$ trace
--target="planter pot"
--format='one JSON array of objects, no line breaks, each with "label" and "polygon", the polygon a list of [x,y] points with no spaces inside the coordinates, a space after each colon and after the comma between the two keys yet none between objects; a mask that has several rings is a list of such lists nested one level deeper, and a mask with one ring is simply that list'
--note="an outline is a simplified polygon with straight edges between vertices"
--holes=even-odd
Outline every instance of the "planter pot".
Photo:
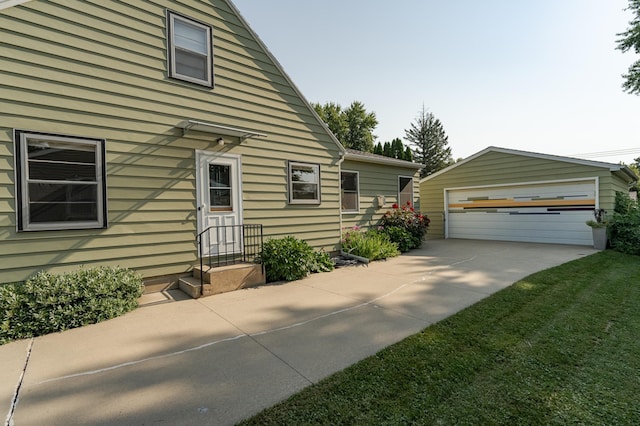
[{"label": "planter pot", "polygon": [[592,227],[593,243],[593,247],[598,250],[602,250],[606,249],[607,243],[607,236],[606,227]]}]

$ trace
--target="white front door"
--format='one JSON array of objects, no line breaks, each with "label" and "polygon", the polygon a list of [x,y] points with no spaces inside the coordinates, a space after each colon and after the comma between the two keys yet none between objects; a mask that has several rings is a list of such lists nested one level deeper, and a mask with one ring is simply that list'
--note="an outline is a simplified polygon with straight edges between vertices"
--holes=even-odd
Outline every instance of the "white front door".
[{"label": "white front door", "polygon": [[203,151],[197,151],[196,158],[198,169],[197,179],[198,213],[198,233],[202,239],[202,256],[208,256],[227,255],[242,252],[242,243],[240,226],[242,222],[241,156],[235,155]]}]

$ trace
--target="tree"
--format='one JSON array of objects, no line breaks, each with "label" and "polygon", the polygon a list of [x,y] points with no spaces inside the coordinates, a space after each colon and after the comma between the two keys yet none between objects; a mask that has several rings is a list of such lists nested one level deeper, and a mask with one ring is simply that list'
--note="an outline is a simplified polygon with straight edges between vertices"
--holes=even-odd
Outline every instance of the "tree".
[{"label": "tree", "polygon": [[345,147],[367,152],[373,152],[374,147],[374,143],[376,136],[372,133],[378,123],[376,116],[374,112],[367,112],[363,104],[358,101],[353,101],[350,106],[343,110],[339,104],[329,103],[322,105],[318,103],[312,105],[320,117],[327,125],[336,137]]},{"label": "tree", "polygon": [[406,146],[405,150],[404,157],[403,159],[407,161],[413,161],[413,153],[409,146]]},{"label": "tree", "polygon": [[411,125],[410,129],[405,129],[406,140],[415,146],[414,153],[414,160],[424,166],[421,170],[421,177],[425,177],[446,167],[453,163],[453,159],[451,153],[451,149],[448,145],[448,139],[441,123],[432,113],[426,111],[424,105],[416,119]]},{"label": "tree", "polygon": [[[617,41],[618,45],[617,48],[625,53],[632,49],[636,54],[640,54],[640,0],[630,0],[628,9],[635,13],[635,17],[629,22],[630,26],[626,31],[617,35],[623,37]],[[623,75],[624,81],[622,86],[625,91],[632,94],[640,95],[640,60],[636,60],[629,68],[629,73]]]},{"label": "tree", "polygon": [[373,152],[375,154],[379,155],[383,155],[383,147],[381,142],[378,142],[375,146]]},{"label": "tree", "polygon": [[336,138],[342,143],[348,131],[348,126],[344,112],[339,104],[329,102],[323,105],[316,103],[311,104],[320,117],[327,125]]},{"label": "tree", "polygon": [[[634,162],[627,166],[638,176],[640,176],[640,157],[634,159]],[[640,182],[636,181],[629,189],[630,191],[639,192],[640,192]]]},{"label": "tree", "polygon": [[391,145],[389,142],[385,142],[384,144],[383,151],[383,155],[387,157],[391,157],[392,156]]},{"label": "tree", "polygon": [[373,132],[378,123],[375,113],[371,112],[367,112],[363,104],[355,100],[345,111],[346,120],[348,127],[348,131],[344,141],[344,146],[354,149],[366,152],[372,152],[374,141],[376,137]]},{"label": "tree", "polygon": [[391,153],[393,158],[398,159],[404,159],[404,152],[405,148],[400,138],[396,138],[391,141]]}]

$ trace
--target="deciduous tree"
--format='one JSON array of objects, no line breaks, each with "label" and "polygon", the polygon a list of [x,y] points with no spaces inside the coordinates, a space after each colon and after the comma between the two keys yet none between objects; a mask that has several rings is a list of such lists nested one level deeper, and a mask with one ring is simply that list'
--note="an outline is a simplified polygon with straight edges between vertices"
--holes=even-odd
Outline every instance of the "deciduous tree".
[{"label": "deciduous tree", "polygon": [[[617,35],[623,37],[617,41],[618,45],[618,49],[624,52],[631,50],[640,55],[640,0],[629,0],[629,6],[627,9],[634,13],[634,17],[630,22],[630,27],[624,32]],[[640,95],[640,59],[632,64],[629,68],[628,74],[624,74],[623,89],[629,93],[633,94]]]},{"label": "deciduous tree", "polygon": [[345,147],[367,152],[373,152],[374,143],[376,136],[372,133],[378,123],[375,113],[366,111],[364,104],[358,101],[354,101],[345,110],[338,104],[330,102],[323,105],[316,103],[312,105],[320,117],[327,125],[336,137]]}]

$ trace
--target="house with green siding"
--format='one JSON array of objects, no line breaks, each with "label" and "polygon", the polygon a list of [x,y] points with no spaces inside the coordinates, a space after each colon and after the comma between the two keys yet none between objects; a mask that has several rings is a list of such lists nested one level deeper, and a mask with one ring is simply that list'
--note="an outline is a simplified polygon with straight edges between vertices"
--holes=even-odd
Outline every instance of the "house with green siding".
[{"label": "house with green siding", "polygon": [[[81,267],[108,264],[136,269],[146,278],[167,277],[168,283],[190,272],[199,260],[243,250],[243,227],[260,225],[265,239],[293,235],[329,252],[338,251],[343,220],[349,225],[374,221],[380,211],[410,193],[415,203],[418,196],[414,165],[362,160],[343,148],[230,1],[116,1],[16,0],[0,2],[0,283],[25,280],[38,271],[60,272]],[[358,211],[341,211],[341,168],[357,172]]]},{"label": "house with green siding", "polygon": [[385,212],[395,204],[403,206],[408,203],[420,210],[419,175],[420,164],[350,149],[346,149],[344,160],[341,166],[341,207],[343,227],[363,226],[368,227],[376,224]]},{"label": "house with green siding", "polygon": [[630,185],[639,178],[627,167],[623,165],[494,147],[488,148],[420,180],[420,191],[422,212],[427,214],[431,220],[428,238],[456,238],[589,245],[593,243],[591,229],[584,222],[594,219],[594,210],[601,209],[612,212],[616,192],[628,192]]}]

